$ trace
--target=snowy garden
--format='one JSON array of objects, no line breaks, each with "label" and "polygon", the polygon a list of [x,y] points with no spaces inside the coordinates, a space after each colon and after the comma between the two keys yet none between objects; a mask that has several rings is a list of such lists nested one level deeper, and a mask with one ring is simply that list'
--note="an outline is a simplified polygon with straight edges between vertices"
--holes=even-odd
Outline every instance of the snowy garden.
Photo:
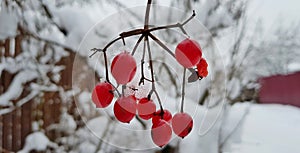
[{"label": "snowy garden", "polygon": [[0,0],[0,152],[10,152],[29,153],[33,152],[112,153],[241,153],[299,153],[300,131],[300,45],[299,16],[293,12],[299,8],[300,3],[292,0],[287,0],[283,10],[279,1],[221,0],[92,0]]}]

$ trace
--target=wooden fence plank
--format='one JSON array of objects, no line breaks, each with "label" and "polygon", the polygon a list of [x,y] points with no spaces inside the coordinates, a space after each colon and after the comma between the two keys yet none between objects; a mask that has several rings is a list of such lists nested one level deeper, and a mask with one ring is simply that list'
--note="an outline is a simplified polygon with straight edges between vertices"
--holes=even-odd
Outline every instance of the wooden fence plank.
[{"label": "wooden fence plank", "polygon": [[16,151],[15,152],[21,149],[22,145],[21,147],[21,115],[20,117],[21,110],[19,109],[17,109],[13,112],[12,113],[13,117],[11,118],[13,119],[12,124],[13,122],[12,131],[12,151]]},{"label": "wooden fence plank", "polygon": [[21,124],[21,140],[22,140],[21,144],[23,147],[25,142],[26,136],[30,133],[31,133],[32,126],[31,122],[32,124],[32,104],[33,102],[32,101],[25,103],[22,107]]},{"label": "wooden fence plank", "polygon": [[4,48],[5,48],[4,55],[5,57],[9,57],[10,55],[10,39],[6,39],[5,41]]},{"label": "wooden fence plank", "polygon": [[15,42],[15,57],[19,55],[20,54],[22,50],[21,45],[22,41],[22,37],[23,36],[19,35],[17,37],[16,35]]},{"label": "wooden fence plank", "polygon": [[[21,114],[22,113],[20,109],[21,108],[18,108],[10,114],[12,114],[12,151],[16,151],[15,152],[21,149],[22,145],[21,147]],[[21,36],[19,35],[14,38],[15,40],[14,46],[15,50],[14,53],[14,57],[17,57],[21,52]],[[16,105],[17,101],[14,101],[15,105]]]},{"label": "wooden fence plank", "polygon": [[[2,123],[3,125],[2,134],[3,132],[2,139],[2,147],[7,150],[11,150],[12,148],[12,116],[10,112],[9,114],[7,114],[3,115]],[[6,71],[3,71],[2,73],[1,80],[3,88],[3,92],[6,92],[10,85],[13,77],[14,76]],[[6,39],[5,41],[4,48],[4,55],[5,57],[9,57],[10,55],[10,39]]]},{"label": "wooden fence plank", "polygon": [[12,150],[12,114],[10,113],[3,115],[3,140],[2,138],[3,144],[3,148],[7,150]]}]

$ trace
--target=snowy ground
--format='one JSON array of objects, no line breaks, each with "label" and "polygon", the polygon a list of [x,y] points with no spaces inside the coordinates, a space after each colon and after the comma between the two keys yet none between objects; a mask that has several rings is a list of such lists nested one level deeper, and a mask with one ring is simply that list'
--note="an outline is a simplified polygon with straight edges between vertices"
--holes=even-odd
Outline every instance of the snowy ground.
[{"label": "snowy ground", "polygon": [[[241,110],[247,111],[249,105],[248,115],[247,113],[241,125],[238,127],[225,144],[223,148],[223,152],[230,153],[281,153],[285,152],[290,153],[299,153],[300,151],[299,145],[300,139],[300,109],[295,107],[290,106],[278,105],[264,105],[250,104],[245,103],[241,104],[236,104],[231,108],[229,118],[233,119],[230,123],[234,120],[237,121],[239,117],[242,117]],[[235,125],[236,124],[231,124],[231,126]]]},{"label": "snowy ground", "polygon": [[[200,122],[202,121],[205,114],[205,109],[199,107],[198,113],[194,116],[195,126],[191,134],[182,141],[175,137],[172,141],[170,145],[180,143],[180,153],[190,152],[191,153],[201,152],[208,153],[218,153],[219,148],[218,143],[223,144],[221,152],[226,153],[281,153],[285,152],[292,153],[300,153],[300,148],[298,147],[300,140],[300,109],[292,106],[275,105],[266,105],[247,103],[239,103],[227,109],[228,113],[223,121],[219,120],[211,130],[205,135],[201,136]],[[147,152],[151,153],[158,149],[152,146],[150,140],[148,143],[147,134],[149,131],[137,131],[137,137],[132,136],[130,132],[125,132],[117,129],[123,126],[117,123],[114,123],[115,130],[114,135],[110,138],[107,146],[103,148],[117,147],[116,144],[124,144],[120,147],[136,148],[140,151],[126,151],[122,149],[124,153],[139,152]],[[96,148],[99,138],[94,135],[101,136],[106,128],[101,127],[109,122],[106,117],[100,117],[92,120],[87,123],[88,128],[78,130],[76,135],[81,138],[86,137],[86,141],[80,143],[78,151],[81,152],[93,152]],[[21,153],[26,152],[32,149],[43,150],[47,147],[56,147],[40,132],[36,132],[27,137],[27,141],[25,146]],[[134,125],[131,130],[138,129],[141,127],[135,126]],[[146,147],[146,151],[142,151],[142,147]],[[98,131],[92,134],[91,131]],[[127,144],[129,140],[131,143]],[[222,127],[220,131],[219,127]],[[106,142],[108,139],[104,139]]]}]

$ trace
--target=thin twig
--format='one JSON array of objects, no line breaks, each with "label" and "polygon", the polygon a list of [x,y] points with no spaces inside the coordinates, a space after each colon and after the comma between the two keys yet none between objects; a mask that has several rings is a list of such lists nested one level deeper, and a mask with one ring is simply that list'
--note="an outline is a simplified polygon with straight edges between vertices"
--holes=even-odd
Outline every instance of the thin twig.
[{"label": "thin twig", "polygon": [[168,52],[166,53],[168,53],[174,58],[175,58],[175,54],[163,43],[156,37],[150,33],[149,32],[149,36],[159,45],[166,51]]},{"label": "thin twig", "polygon": [[145,40],[147,44],[147,47],[149,59],[149,62],[151,74],[152,90],[150,92],[148,97],[151,97],[152,93],[156,93],[155,94],[158,100],[162,114],[163,114],[163,108],[161,100],[156,90],[155,83],[154,75],[154,71],[152,57],[151,50],[148,38],[147,36]]},{"label": "thin twig", "polygon": [[177,28],[181,28],[179,27],[183,28],[183,26],[187,24],[189,21],[190,23],[190,19],[191,21],[196,15],[195,11],[193,9],[193,13],[192,16],[190,16],[187,20],[182,23],[178,23],[169,25],[161,26],[150,29],[149,28],[149,32],[160,30],[166,29]]},{"label": "thin twig", "polygon": [[162,115],[162,117],[164,113],[163,109],[164,111],[162,104],[162,103],[157,91],[155,89],[154,92],[158,100],[160,107]]},{"label": "thin twig", "polygon": [[145,131],[147,127],[147,126],[145,122],[140,118],[139,118],[137,114],[135,117],[137,120],[142,126]]},{"label": "thin twig", "polygon": [[94,48],[90,50],[94,52],[89,56],[90,58],[96,54],[98,52],[102,52],[104,50],[100,49]]},{"label": "thin twig", "polygon": [[125,93],[126,85],[122,85],[122,96],[125,96]]},{"label": "thin twig", "polygon": [[135,46],[131,54],[133,56],[135,53],[140,43],[144,37],[144,35],[140,36],[140,37],[135,45]]},{"label": "thin twig", "polygon": [[180,112],[183,113],[184,111],[183,112],[184,103],[185,93],[185,89],[186,75],[186,68],[184,68],[183,78],[182,83],[182,95],[181,104],[181,108]]},{"label": "thin twig", "polygon": [[139,83],[139,85],[143,84],[144,86],[144,78],[145,80],[144,71],[144,67],[145,59],[144,61],[145,57],[146,45],[146,41],[144,41],[143,52],[141,63],[141,77]]},{"label": "thin twig", "polygon": [[119,91],[116,86],[115,86],[111,83],[109,83],[113,86],[114,90],[112,91],[116,91],[118,95],[118,97],[121,97],[121,93]]},{"label": "thin twig", "polygon": [[108,65],[108,63],[106,51],[103,51],[103,56],[105,61],[105,65],[106,77],[106,81],[110,83],[111,85],[109,78]]}]

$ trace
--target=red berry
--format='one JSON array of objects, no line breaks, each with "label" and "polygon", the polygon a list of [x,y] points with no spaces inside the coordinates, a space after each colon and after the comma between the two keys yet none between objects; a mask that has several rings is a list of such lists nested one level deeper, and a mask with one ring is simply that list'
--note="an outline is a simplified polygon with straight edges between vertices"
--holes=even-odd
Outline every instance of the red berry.
[{"label": "red berry", "polygon": [[137,65],[135,60],[133,56],[132,56],[127,52],[122,52],[113,59],[111,67],[111,72],[113,76],[118,84],[126,84],[132,80],[136,72],[136,69]]},{"label": "red berry", "polygon": [[170,140],[172,135],[172,129],[169,123],[164,120],[161,120],[161,119],[156,123],[158,124],[153,124],[151,131],[151,136],[153,141],[157,146],[162,147],[167,144]]},{"label": "red berry", "polygon": [[208,65],[205,59],[203,58],[202,57],[200,61],[197,65],[197,68],[199,77],[203,77],[201,78],[206,77],[207,77],[208,73],[207,66],[208,68]]},{"label": "red berry", "polygon": [[154,124],[159,123],[157,122],[161,119],[164,120],[168,122],[170,122],[172,118],[172,114],[167,110],[164,110],[163,113],[163,117],[162,114],[161,110],[159,110],[155,112],[152,118],[152,123]]},{"label": "red berry", "polygon": [[200,60],[202,56],[202,51],[200,45],[195,41],[190,39],[186,39],[177,45],[175,53],[176,58],[179,63],[186,68],[191,68],[199,63]]},{"label": "red berry", "polygon": [[175,115],[174,116],[172,120],[172,127],[175,134],[182,138],[186,137],[189,134],[193,127],[193,120],[191,116],[185,113],[178,113]]},{"label": "red berry", "polygon": [[103,83],[97,84],[93,90],[92,95],[92,100],[95,104],[97,108],[104,108],[108,106],[111,103],[114,96],[113,93],[113,87],[110,83],[105,82]]},{"label": "red berry", "polygon": [[156,106],[154,102],[152,100],[148,100],[148,98],[142,98],[139,102],[137,106],[138,114],[142,119],[149,120],[151,117],[152,119],[152,117],[156,110]]},{"label": "red berry", "polygon": [[137,106],[135,98],[133,96],[129,96],[127,97],[121,97],[115,102],[114,107],[114,113],[116,118],[121,122],[126,123],[130,123],[130,122],[135,116],[137,108]]}]

